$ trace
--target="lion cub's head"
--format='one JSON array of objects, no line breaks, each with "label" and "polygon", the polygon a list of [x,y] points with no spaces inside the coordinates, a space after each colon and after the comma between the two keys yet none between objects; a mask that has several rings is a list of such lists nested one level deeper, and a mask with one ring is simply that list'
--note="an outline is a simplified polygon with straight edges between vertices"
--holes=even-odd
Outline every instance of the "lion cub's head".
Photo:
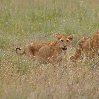
[{"label": "lion cub's head", "polygon": [[67,47],[73,39],[73,36],[71,35],[59,34],[55,34],[55,38],[56,37],[60,48],[64,49],[62,50],[67,50]]}]

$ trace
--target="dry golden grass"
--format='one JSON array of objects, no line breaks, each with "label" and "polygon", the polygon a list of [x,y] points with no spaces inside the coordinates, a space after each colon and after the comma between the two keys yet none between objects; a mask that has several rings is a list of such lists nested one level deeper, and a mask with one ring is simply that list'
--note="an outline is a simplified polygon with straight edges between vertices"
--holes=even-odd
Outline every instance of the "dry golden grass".
[{"label": "dry golden grass", "polygon": [[83,99],[81,98],[88,99],[98,99],[99,97],[99,70],[98,66],[92,67],[93,61],[91,60],[86,60],[80,61],[76,63],[73,63],[68,60],[68,57],[72,54],[73,50],[68,49],[67,53],[64,57],[63,64],[60,66],[56,65],[54,66],[50,64],[45,65],[41,65],[37,63],[37,62],[30,59],[26,59],[28,58],[24,56],[21,57],[17,56],[13,51],[12,56],[10,53],[12,52],[6,52],[10,54],[6,54],[4,51],[4,54],[6,58],[2,59],[0,63],[1,63],[0,74],[0,95],[1,99],[44,99]]}]

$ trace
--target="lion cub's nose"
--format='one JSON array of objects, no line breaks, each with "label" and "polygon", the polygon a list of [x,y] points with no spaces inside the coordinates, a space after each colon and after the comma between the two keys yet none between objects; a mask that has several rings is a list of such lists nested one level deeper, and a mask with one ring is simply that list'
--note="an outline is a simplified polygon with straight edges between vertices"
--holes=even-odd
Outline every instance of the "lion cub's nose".
[{"label": "lion cub's nose", "polygon": [[67,46],[64,46],[65,49]]}]

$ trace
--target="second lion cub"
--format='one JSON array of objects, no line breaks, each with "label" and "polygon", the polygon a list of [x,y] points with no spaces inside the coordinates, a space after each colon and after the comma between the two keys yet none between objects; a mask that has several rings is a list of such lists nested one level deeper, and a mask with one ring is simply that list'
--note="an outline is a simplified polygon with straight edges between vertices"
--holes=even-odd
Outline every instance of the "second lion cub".
[{"label": "second lion cub", "polygon": [[99,49],[99,32],[97,32],[92,35],[93,36],[87,37],[83,37],[77,42],[77,46],[76,51],[74,55],[69,58],[74,61],[80,58],[81,57],[81,53],[82,54],[87,57],[89,58],[93,58],[98,55],[99,55],[99,51],[98,53]]}]

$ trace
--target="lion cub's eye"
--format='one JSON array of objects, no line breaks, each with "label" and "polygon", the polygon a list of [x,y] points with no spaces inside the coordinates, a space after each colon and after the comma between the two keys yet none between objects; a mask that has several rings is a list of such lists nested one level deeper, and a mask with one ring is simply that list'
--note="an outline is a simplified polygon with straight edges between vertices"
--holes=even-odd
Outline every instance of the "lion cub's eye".
[{"label": "lion cub's eye", "polygon": [[61,40],[62,43],[64,40]]}]

